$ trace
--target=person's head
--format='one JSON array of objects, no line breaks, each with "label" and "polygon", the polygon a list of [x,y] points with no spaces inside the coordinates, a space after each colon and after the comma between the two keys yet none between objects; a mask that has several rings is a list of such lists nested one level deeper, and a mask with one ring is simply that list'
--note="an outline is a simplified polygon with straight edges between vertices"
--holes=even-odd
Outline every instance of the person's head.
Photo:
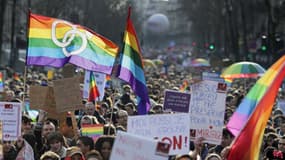
[{"label": "person's head", "polygon": [[23,114],[22,117],[22,123],[21,130],[23,134],[28,133],[32,131],[32,123],[31,125],[32,120],[29,115],[25,114]]},{"label": "person's head", "polygon": [[103,159],[100,153],[96,150],[93,150],[89,151],[86,155],[86,160],[103,160]]},{"label": "person's head", "polygon": [[55,132],[56,128],[55,130],[55,126],[52,122],[48,121],[45,121],[43,125],[42,132],[42,137],[46,138],[48,134],[53,133],[51,132]]},{"label": "person's head", "polygon": [[278,150],[283,151],[281,152],[285,152],[285,137],[283,136],[284,137],[280,137],[278,140]]},{"label": "person's head", "polygon": [[41,154],[40,160],[60,160],[60,157],[55,153],[51,151],[49,151],[45,152],[42,156]]},{"label": "person's head", "polygon": [[223,132],[221,146],[225,147],[230,145],[232,141],[234,138],[234,136],[225,128],[223,128]]},{"label": "person's head", "polygon": [[3,152],[4,154],[9,152],[14,146],[12,142],[13,141],[3,141]]},{"label": "person's head", "polygon": [[47,142],[50,147],[50,150],[56,153],[59,153],[62,148],[64,145],[65,144],[63,136],[60,132],[52,132],[48,134],[47,137]]},{"label": "person's head", "polygon": [[210,153],[212,154],[207,155],[205,159],[206,160],[222,160],[222,159],[219,155],[215,153]]},{"label": "person's head", "polygon": [[127,127],[128,113],[127,111],[123,110],[119,110],[117,113],[117,124],[122,126],[126,128]]},{"label": "person's head", "polygon": [[91,102],[87,102],[85,105],[85,113],[88,115],[94,115],[95,109],[95,105]]},{"label": "person's head", "polygon": [[86,153],[92,150],[93,148],[94,150],[94,142],[92,138],[87,136],[82,136],[80,137],[79,137],[76,143],[77,147],[79,147],[81,151],[85,156],[86,154]]},{"label": "person's head", "polygon": [[104,125],[103,130],[103,135],[116,135],[116,129],[114,125],[110,123],[108,123]]},{"label": "person's head", "polygon": [[67,148],[66,153],[66,158],[64,159],[68,160],[66,159],[71,160],[84,160],[84,156],[81,151],[80,148],[76,147],[77,146],[74,146]]},{"label": "person's head", "polygon": [[80,126],[87,125],[95,124],[99,124],[99,123],[96,117],[94,116],[88,115],[86,115],[82,117],[80,122]]},{"label": "person's head", "polygon": [[11,90],[7,90],[9,91],[6,91],[5,95],[5,99],[6,101],[10,101],[14,99],[15,97],[15,93]]},{"label": "person's head", "polygon": [[161,104],[157,104],[151,109],[155,112],[154,113],[158,114],[163,113],[163,106]]},{"label": "person's head", "polygon": [[191,155],[185,154],[183,155],[177,155],[175,158],[175,160],[191,160],[193,159],[189,156]]},{"label": "person's head", "polygon": [[95,150],[100,151],[98,152],[102,155],[103,159],[104,160],[108,160],[110,156],[112,149],[112,148],[114,141],[114,137],[110,136],[103,136],[98,138],[95,144]]},{"label": "person's head", "polygon": [[135,105],[132,103],[127,103],[124,108],[125,108],[126,112],[127,110],[128,115],[135,115],[136,113]]}]

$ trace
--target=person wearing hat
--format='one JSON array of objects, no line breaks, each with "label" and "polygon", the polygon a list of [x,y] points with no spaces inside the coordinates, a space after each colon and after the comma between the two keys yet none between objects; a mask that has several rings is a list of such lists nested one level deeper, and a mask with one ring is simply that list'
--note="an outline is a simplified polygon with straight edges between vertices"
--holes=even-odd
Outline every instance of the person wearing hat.
[{"label": "person wearing hat", "polygon": [[23,113],[22,118],[21,132],[24,134],[29,134],[27,133],[33,132],[33,127],[31,123],[32,121],[31,117],[27,114],[25,113]]},{"label": "person wearing hat", "polygon": [[66,156],[64,160],[85,160],[85,159],[80,149],[81,148],[75,147],[77,146],[73,146],[68,148],[67,147]]}]

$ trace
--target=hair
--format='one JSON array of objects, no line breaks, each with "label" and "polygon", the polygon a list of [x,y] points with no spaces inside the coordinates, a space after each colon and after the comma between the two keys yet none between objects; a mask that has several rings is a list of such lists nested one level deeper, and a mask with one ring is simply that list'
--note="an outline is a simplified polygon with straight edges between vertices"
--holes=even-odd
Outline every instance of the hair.
[{"label": "hair", "polygon": [[52,132],[48,134],[47,139],[47,143],[50,145],[54,139],[55,140],[56,140],[62,143],[63,147],[65,144],[65,142],[63,136],[60,132]]},{"label": "hair", "polygon": [[107,124],[105,124],[103,128],[103,134],[106,135],[110,135],[108,134],[112,135],[115,135],[116,133],[116,129],[114,125],[109,123]]},{"label": "hair", "polygon": [[90,150],[94,149],[94,142],[92,138],[87,136],[82,136],[77,139],[80,140],[85,146],[89,146]]},{"label": "hair", "polygon": [[60,160],[60,157],[55,153],[51,151],[48,151],[44,153],[40,158],[40,160],[45,160],[49,158],[53,160]]},{"label": "hair", "polygon": [[207,155],[205,159],[206,160],[211,159],[209,158],[214,158],[214,157],[219,159],[222,160],[222,159],[219,155],[215,153],[210,153],[212,154]]},{"label": "hair", "polygon": [[95,144],[95,150],[99,151],[101,153],[102,146],[104,142],[109,142],[112,147],[114,142],[115,137],[113,136],[102,136],[98,138]]},{"label": "hair", "polygon": [[90,158],[97,158],[99,160],[103,160],[102,156],[101,155],[99,151],[98,153],[98,151],[93,149],[93,150],[90,151],[86,153],[86,160],[88,160]]}]

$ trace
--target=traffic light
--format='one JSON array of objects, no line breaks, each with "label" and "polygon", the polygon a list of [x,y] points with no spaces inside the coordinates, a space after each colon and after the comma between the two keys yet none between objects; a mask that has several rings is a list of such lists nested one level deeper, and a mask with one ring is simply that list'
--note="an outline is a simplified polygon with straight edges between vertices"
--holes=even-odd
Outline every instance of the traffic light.
[{"label": "traffic light", "polygon": [[215,45],[212,43],[211,43],[208,48],[209,48],[210,51],[214,51],[215,49]]},{"label": "traffic light", "polygon": [[260,49],[262,52],[266,52],[268,49],[267,40],[267,36],[266,35],[262,35],[261,40],[261,44]]}]

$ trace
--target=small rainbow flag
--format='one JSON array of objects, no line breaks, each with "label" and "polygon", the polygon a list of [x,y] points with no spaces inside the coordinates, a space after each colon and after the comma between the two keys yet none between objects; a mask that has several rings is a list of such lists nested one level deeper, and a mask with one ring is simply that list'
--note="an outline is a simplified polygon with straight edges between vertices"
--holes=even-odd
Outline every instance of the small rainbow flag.
[{"label": "small rainbow flag", "polygon": [[96,98],[100,96],[99,90],[98,90],[94,74],[93,72],[90,72],[90,80],[89,78],[90,84],[90,89],[88,99],[89,102],[93,102],[92,101],[96,100]]},{"label": "small rainbow flag", "polygon": [[16,81],[21,81],[21,80],[18,74],[16,73],[13,74],[13,79]]},{"label": "small rainbow flag", "polygon": [[27,65],[36,65],[58,67],[62,67],[68,62],[83,68],[87,70],[100,72],[108,74],[111,74],[112,70],[118,50],[118,46],[109,40],[104,37],[85,27],[79,25],[73,24],[67,21],[63,20],[34,14],[30,13],[29,18],[28,43],[27,60]]},{"label": "small rainbow flag", "polygon": [[4,73],[0,72],[0,92],[3,92],[4,90],[3,76],[3,74]]},{"label": "small rainbow flag", "polygon": [[101,124],[95,124],[91,125],[83,125],[81,128],[81,132],[82,136],[85,136],[92,137],[94,141],[102,135],[103,135],[103,125]]},{"label": "small rainbow flag", "polygon": [[179,90],[183,92],[187,90],[187,87],[189,87],[189,84],[187,80],[184,80],[182,84],[179,89]]},{"label": "small rainbow flag", "polygon": [[280,59],[271,66],[266,72],[256,83],[247,95],[239,106],[237,110],[231,118],[227,126],[228,129],[237,136],[231,146],[231,149],[228,156],[228,159],[233,160],[259,160],[259,153],[263,138],[264,131],[268,120],[271,115],[273,106],[280,86],[285,76],[285,54]]},{"label": "small rainbow flag", "polygon": [[124,36],[124,45],[119,67],[118,74],[117,76],[121,79],[129,83],[132,89],[137,96],[138,102],[138,113],[141,115],[147,114],[150,108],[150,102],[146,85],[146,82],[144,73],[142,60],[141,51],[136,34],[133,24],[130,18],[130,6],[129,8],[126,28]]}]

